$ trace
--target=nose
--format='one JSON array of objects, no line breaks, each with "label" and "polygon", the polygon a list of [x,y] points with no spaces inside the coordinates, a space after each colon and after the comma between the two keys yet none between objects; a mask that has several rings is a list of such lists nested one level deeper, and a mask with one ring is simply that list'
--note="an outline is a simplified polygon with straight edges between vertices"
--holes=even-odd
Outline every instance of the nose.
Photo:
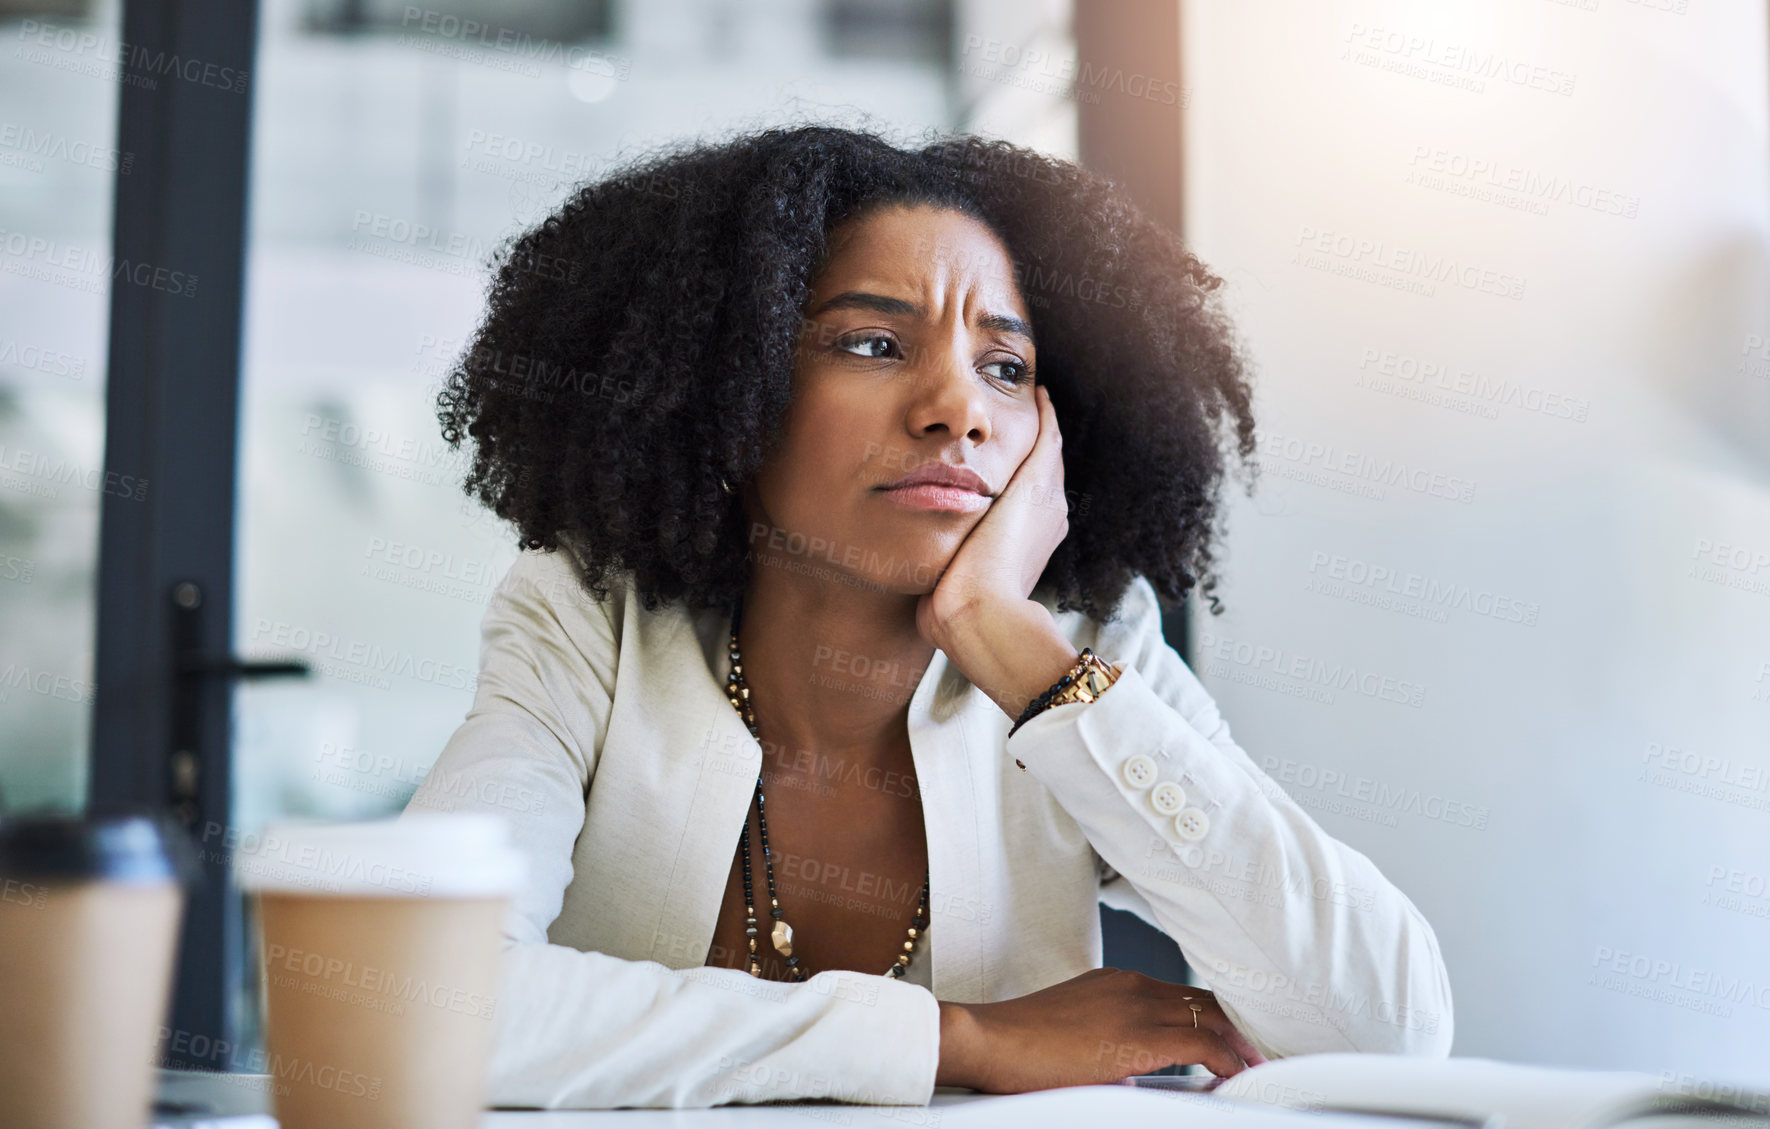
[{"label": "nose", "polygon": [[992,432],[987,393],[983,378],[974,370],[968,344],[958,340],[950,340],[928,347],[920,360],[911,370],[911,388],[905,423],[910,434],[916,438],[943,429],[952,436],[968,439],[975,445],[983,443]]}]

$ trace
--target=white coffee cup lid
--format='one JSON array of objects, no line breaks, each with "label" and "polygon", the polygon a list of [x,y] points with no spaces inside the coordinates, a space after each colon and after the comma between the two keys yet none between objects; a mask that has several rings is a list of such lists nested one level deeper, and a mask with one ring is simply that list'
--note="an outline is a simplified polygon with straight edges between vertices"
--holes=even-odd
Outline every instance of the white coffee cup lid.
[{"label": "white coffee cup lid", "polygon": [[289,820],[269,824],[261,835],[243,837],[234,847],[233,871],[242,890],[373,897],[479,897],[513,895],[526,874],[526,860],[511,842],[508,824],[498,815],[469,812],[410,812],[393,819],[348,823]]}]

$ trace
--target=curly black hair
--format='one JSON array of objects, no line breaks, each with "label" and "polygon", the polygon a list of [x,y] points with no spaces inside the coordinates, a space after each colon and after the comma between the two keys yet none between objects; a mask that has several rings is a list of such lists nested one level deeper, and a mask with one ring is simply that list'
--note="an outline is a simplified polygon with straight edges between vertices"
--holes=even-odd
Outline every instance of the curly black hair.
[{"label": "curly black hair", "polygon": [[517,529],[520,547],[570,550],[594,599],[628,573],[648,610],[681,599],[692,608],[731,607],[749,583],[745,517],[733,488],[756,472],[784,423],[803,312],[833,225],[889,203],[927,203],[958,209],[988,224],[1007,247],[1038,338],[1038,370],[1061,424],[1070,527],[1039,581],[1063,609],[1108,619],[1138,572],[1165,598],[1179,602],[1196,582],[1218,615],[1212,552],[1226,430],[1253,483],[1254,424],[1242,350],[1213,293],[1222,283],[1172,233],[1143,214],[1115,184],[1074,164],[1001,141],[956,134],[907,150],[868,132],[815,126],[764,130],[718,144],[686,143],[656,151],[575,190],[555,212],[496,251],[486,315],[436,395],[438,421],[452,450],[470,435],[475,445],[464,489]]}]

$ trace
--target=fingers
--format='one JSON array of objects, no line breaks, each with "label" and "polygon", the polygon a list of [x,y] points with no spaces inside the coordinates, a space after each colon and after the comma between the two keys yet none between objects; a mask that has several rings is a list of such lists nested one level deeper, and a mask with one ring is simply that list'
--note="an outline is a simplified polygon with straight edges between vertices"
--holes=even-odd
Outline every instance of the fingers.
[{"label": "fingers", "polygon": [[1186,985],[1174,985],[1179,990],[1162,993],[1164,1021],[1184,1027],[1189,1024],[1191,1004],[1203,1005],[1198,1017],[1200,1026],[1208,1028],[1219,1035],[1248,1065],[1256,1065],[1268,1061],[1227,1015],[1214,995],[1208,990]]},{"label": "fingers", "polygon": [[1045,385],[1039,385],[1035,387],[1038,395],[1039,410],[1041,425],[1041,436],[1048,434],[1060,449],[1062,442],[1062,435],[1048,389]]},{"label": "fingers", "polygon": [[1032,448],[1020,464],[1012,478],[1019,479],[1023,473],[1048,477],[1053,466],[1061,474],[1061,455],[1062,436],[1048,392],[1043,385],[1035,386],[1035,397],[1038,408],[1039,430]]},{"label": "fingers", "polygon": [[1064,490],[1064,466],[1061,452],[1062,436],[1048,391],[1041,385],[1035,388],[1039,412],[1040,428],[1032,448],[1017,469],[1013,485],[1019,488],[1022,500],[1036,507],[1049,507],[1067,511]]},{"label": "fingers", "polygon": [[1217,1077],[1226,1078],[1241,1072],[1248,1065],[1236,1050],[1217,1031],[1202,1027],[1195,1031],[1188,1028],[1177,1031],[1177,1044],[1173,1052],[1180,1063],[1199,1063]]},{"label": "fingers", "polygon": [[1204,998],[1193,1001],[1206,1003],[1208,1009],[1201,1016],[1201,1021],[1212,1027],[1249,1065],[1259,1065],[1267,1060],[1242,1031],[1235,1025],[1214,995],[1204,990],[1199,990]]},{"label": "fingers", "polygon": [[1057,442],[1057,446],[1064,446],[1064,432],[1057,425],[1057,409],[1051,406],[1051,389],[1040,383],[1036,390],[1039,395],[1039,432],[1047,432]]},{"label": "fingers", "polygon": [[1250,1040],[1225,1017],[1225,1028],[1218,1032],[1232,1049],[1250,1066],[1259,1065],[1267,1061]]},{"label": "fingers", "polygon": [[1042,385],[1034,387],[1041,428],[1033,445],[998,495],[991,512],[1011,506],[1024,517],[1032,519],[1043,531],[1054,525],[1062,527],[1045,551],[1047,555],[1067,534],[1068,508],[1064,485],[1064,467],[1061,453],[1062,439],[1048,391]]},{"label": "fingers", "polygon": [[1209,1032],[1205,1039],[1205,1045],[1202,1051],[1201,1063],[1212,1073],[1221,1078],[1228,1078],[1246,1069],[1248,1064],[1215,1032]]}]

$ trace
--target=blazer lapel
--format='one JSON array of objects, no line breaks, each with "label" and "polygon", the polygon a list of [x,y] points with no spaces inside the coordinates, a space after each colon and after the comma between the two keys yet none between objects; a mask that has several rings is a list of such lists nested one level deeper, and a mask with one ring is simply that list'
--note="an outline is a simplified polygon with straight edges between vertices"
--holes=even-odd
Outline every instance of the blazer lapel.
[{"label": "blazer lapel", "polygon": [[931,983],[937,998],[962,1003],[983,1001],[985,940],[982,925],[987,912],[978,902],[982,885],[982,857],[979,839],[980,796],[974,775],[974,759],[988,751],[970,746],[980,701],[989,702],[942,653],[937,650],[911,700],[908,721],[912,756],[922,801],[930,874],[930,919],[928,952],[932,960]]},{"label": "blazer lapel", "polygon": [[686,811],[664,853],[669,862],[656,893],[657,915],[650,942],[650,958],[675,969],[701,965],[709,951],[740,831],[746,820],[762,760],[761,748],[725,695],[727,621],[716,609],[677,619],[678,629],[660,641],[672,652],[670,667],[681,674],[669,696],[655,703],[665,743],[663,751],[681,765],[672,793],[661,798],[664,803],[686,803]]}]

